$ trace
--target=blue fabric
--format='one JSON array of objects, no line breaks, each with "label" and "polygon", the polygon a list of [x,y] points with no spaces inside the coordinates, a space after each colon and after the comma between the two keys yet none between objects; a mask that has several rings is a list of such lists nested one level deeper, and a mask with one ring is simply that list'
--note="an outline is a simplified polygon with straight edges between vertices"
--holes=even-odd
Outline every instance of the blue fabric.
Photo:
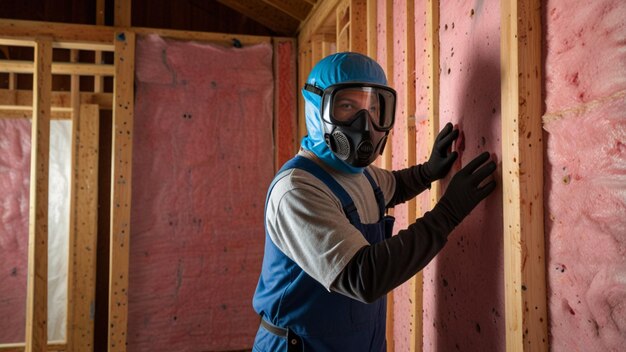
[{"label": "blue fabric", "polygon": [[[328,56],[321,60],[312,70],[306,82],[323,90],[334,84],[352,82],[372,83],[386,85],[387,81],[383,70],[377,62],[362,54],[349,52],[344,52]],[[322,122],[320,114],[321,104],[321,96],[303,89],[302,93],[304,98],[306,123],[308,135],[304,137],[301,143],[302,148],[313,152],[316,156],[335,169],[348,173],[361,173],[364,169],[351,166],[335,156],[325,143]]]},{"label": "blue fabric", "polygon": [[[253,307],[262,318],[279,327],[288,328],[301,337],[305,351],[381,351],[386,351],[385,329],[386,325],[386,298],[382,298],[371,304],[365,304],[337,293],[328,291],[318,282],[313,279],[274,245],[266,231],[265,250],[261,275],[253,300]],[[363,235],[370,244],[374,244],[392,236],[393,218],[385,216],[373,224],[362,224],[352,200],[346,191],[329,175],[311,160],[298,156],[285,164],[279,173],[290,168],[299,168],[311,173],[327,185],[340,200],[344,209],[348,209],[347,218]],[[272,334],[260,327],[256,335],[253,351],[262,352],[287,351],[286,339]],[[376,193],[380,190],[371,177],[366,173]],[[384,200],[377,196],[379,208],[384,209]],[[278,178],[270,186],[268,197]]]}]

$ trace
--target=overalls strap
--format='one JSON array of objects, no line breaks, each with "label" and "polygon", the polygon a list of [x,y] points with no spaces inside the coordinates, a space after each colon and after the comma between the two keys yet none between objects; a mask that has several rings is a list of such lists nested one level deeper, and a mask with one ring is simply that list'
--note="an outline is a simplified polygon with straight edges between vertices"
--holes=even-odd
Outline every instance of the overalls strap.
[{"label": "overalls strap", "polygon": [[379,207],[379,219],[382,219],[384,217],[386,206],[383,193],[382,191],[368,171],[365,168],[364,173],[366,177],[370,183],[374,191],[375,196]]},{"label": "overalls strap", "polygon": [[[338,182],[317,164],[313,161],[299,155],[285,163],[277,174],[279,174],[289,169],[296,168],[307,171],[320,180],[339,198],[344,212],[351,223],[356,226],[361,223],[356,207],[353,201],[349,195]],[[274,185],[280,178],[276,178],[270,187],[270,192]]]}]

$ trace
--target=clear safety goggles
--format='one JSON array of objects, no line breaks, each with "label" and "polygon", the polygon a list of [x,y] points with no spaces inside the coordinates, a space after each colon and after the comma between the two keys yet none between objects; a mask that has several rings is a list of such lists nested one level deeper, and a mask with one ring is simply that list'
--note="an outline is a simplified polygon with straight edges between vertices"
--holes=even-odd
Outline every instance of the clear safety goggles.
[{"label": "clear safety goggles", "polygon": [[396,94],[394,90],[388,87],[380,85],[364,83],[343,83],[330,86],[324,90],[305,83],[305,89],[321,96],[322,96],[322,109],[321,114],[324,121],[331,124],[343,126],[349,126],[362,114],[358,114],[363,110],[367,111],[375,128],[382,131],[387,131],[391,129],[394,123]]}]

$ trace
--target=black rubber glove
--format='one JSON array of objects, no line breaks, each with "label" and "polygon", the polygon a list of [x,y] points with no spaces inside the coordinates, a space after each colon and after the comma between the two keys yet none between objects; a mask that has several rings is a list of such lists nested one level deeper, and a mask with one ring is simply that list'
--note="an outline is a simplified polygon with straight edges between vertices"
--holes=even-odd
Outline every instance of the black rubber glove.
[{"label": "black rubber glove", "polygon": [[451,123],[447,123],[445,127],[440,132],[436,138],[429,160],[424,165],[424,173],[431,183],[432,182],[441,179],[447,175],[458,156],[458,152],[449,152],[453,143],[459,136],[459,129],[453,129],[453,125]]},{"label": "black rubber glove", "polygon": [[496,165],[494,161],[485,162],[491,158],[489,152],[484,152],[470,162],[453,176],[446,190],[437,205],[443,207],[448,214],[452,216],[452,220],[458,225],[476,206],[476,205],[490,194],[495,189],[496,183],[492,180],[481,187],[478,186],[496,170]]}]

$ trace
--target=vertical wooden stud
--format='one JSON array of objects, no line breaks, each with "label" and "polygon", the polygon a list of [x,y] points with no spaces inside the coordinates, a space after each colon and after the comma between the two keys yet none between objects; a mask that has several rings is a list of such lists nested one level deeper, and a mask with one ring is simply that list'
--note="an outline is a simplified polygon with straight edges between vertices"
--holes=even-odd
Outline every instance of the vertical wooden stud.
[{"label": "vertical wooden stud", "polygon": [[[439,8],[440,4],[439,0],[427,0],[426,19],[426,48],[428,80],[428,108],[429,127],[428,131],[429,139],[429,146],[432,146],[439,131],[439,91],[440,87],[439,76],[440,55],[439,36]],[[435,206],[441,194],[441,189],[439,181],[431,184],[430,197],[431,206]]]},{"label": "vertical wooden stud", "polygon": [[51,98],[51,76],[52,46],[50,38],[37,39],[34,52],[35,66],[33,78],[33,107],[31,145],[31,164],[29,218],[28,264],[27,295],[26,340],[25,351],[30,352],[47,351],[47,313],[48,232],[48,189]]},{"label": "vertical wooden stud", "polygon": [[[385,17],[384,21],[385,31],[386,59],[385,57],[386,65],[385,69],[389,87],[394,87],[394,47],[393,42],[394,38],[393,5],[393,0],[385,0]],[[394,292],[392,291],[387,296],[387,318],[386,335],[388,351],[395,351],[394,332]],[[393,133],[393,129],[389,134],[382,157],[382,167],[388,170],[392,170]],[[388,214],[393,216],[393,209],[389,209]]]},{"label": "vertical wooden stud", "polygon": [[299,73],[298,85],[297,90],[298,94],[298,142],[307,134],[305,112],[305,106],[304,99],[301,93],[301,90],[304,85],[313,66],[312,63],[312,52],[311,41],[299,44],[300,49],[299,54],[299,63],[298,67]]},{"label": "vertical wooden stud", "polygon": [[[105,0],[96,0],[96,25],[102,26],[105,25],[105,8],[104,4]],[[103,81],[102,76],[96,75],[94,77],[94,92],[99,93],[103,91]],[[102,53],[99,49],[94,52],[95,64],[102,64]]]},{"label": "vertical wooden stud", "polygon": [[70,269],[68,279],[68,304],[67,351],[93,351],[94,327],[94,318],[92,312],[94,308],[95,300],[96,252],[97,238],[98,162],[99,124],[99,105],[80,105],[79,111],[72,111],[72,168],[70,220],[70,240],[69,247]]},{"label": "vertical wooden stud", "polygon": [[109,288],[109,318],[108,347],[109,351],[126,351],[126,340],[128,304],[128,282],[131,202],[133,115],[134,104],[133,97],[135,36],[133,32],[125,31],[115,33],[115,72],[113,106],[113,118],[111,211],[110,265]]},{"label": "vertical wooden stud", "polygon": [[368,23],[367,6],[366,0],[350,0],[349,13],[349,51],[361,53],[366,55],[368,52],[368,32],[367,25]]},{"label": "vertical wooden stud", "polygon": [[[415,9],[414,0],[406,0],[404,15],[405,13],[406,30],[402,35],[402,39],[405,45],[405,57],[404,62],[406,75],[405,104],[404,108],[407,114],[407,132],[406,134],[407,162],[409,166],[416,164],[416,97],[415,84],[416,78],[415,55],[415,24],[414,19]],[[423,335],[422,333],[423,287],[423,274],[419,271],[409,282],[409,286],[411,301],[411,322],[410,351],[421,351]],[[418,217],[416,203],[416,199],[412,199],[406,203],[409,221]]]},{"label": "vertical wooden stud", "polygon": [[378,22],[377,15],[377,1],[373,0],[367,0],[366,5],[367,18],[366,23],[367,32],[366,33],[366,47],[368,57],[376,58],[377,54],[377,26]]},{"label": "vertical wooden stud", "polygon": [[131,27],[131,7],[132,0],[110,0],[114,2],[114,25],[117,27]]},{"label": "vertical wooden stud", "polygon": [[501,5],[501,78],[502,112],[502,165],[504,244],[505,302],[506,316],[506,351],[548,351],[543,214],[543,148],[541,118],[542,112],[541,41],[541,2],[537,0],[502,0]]}]

